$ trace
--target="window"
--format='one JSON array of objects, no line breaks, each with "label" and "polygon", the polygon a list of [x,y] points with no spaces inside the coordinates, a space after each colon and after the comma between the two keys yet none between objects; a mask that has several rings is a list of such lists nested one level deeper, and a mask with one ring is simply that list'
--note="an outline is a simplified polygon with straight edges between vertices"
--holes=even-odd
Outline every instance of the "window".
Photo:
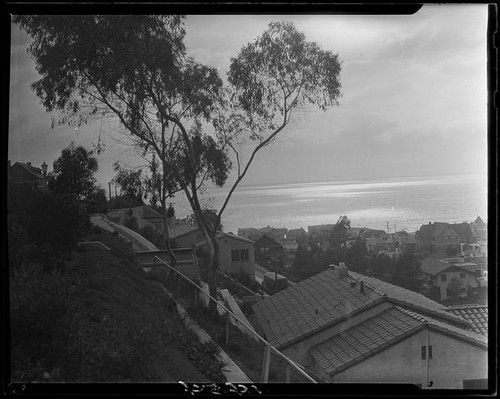
[{"label": "window", "polygon": [[432,359],[432,345],[429,345],[428,350],[428,358],[431,359]]},{"label": "window", "polygon": [[422,360],[426,360],[426,346],[421,346],[421,358]]},{"label": "window", "polygon": [[231,253],[231,257],[232,261],[239,261],[240,259],[240,251],[238,250],[232,250]]},{"label": "window", "polygon": [[240,260],[245,261],[249,260],[249,250],[247,249],[241,249],[240,252]]},{"label": "window", "polygon": [[446,274],[442,274],[441,277],[441,281],[443,282],[447,281],[447,276]]},{"label": "window", "polygon": [[231,251],[231,259],[233,262],[238,261],[245,261],[249,260],[249,250],[247,249],[237,249]]},{"label": "window", "polygon": [[461,272],[463,273],[460,273],[460,277],[461,279],[465,279],[466,275],[465,277],[465,273]]}]

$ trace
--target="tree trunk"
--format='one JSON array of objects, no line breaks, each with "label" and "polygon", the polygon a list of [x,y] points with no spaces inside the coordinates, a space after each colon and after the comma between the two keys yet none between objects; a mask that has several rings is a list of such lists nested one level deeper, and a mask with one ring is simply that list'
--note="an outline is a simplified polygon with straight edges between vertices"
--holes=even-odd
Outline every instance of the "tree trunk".
[{"label": "tree trunk", "polygon": [[[210,296],[217,299],[217,283],[216,272],[219,266],[219,244],[217,240],[216,235],[212,236],[212,234],[205,234],[209,236],[209,239],[207,243],[209,259],[208,260],[208,280],[209,292]],[[215,314],[217,310],[217,306],[216,302],[212,299],[210,299],[209,304],[209,311],[211,314]]]},{"label": "tree trunk", "polygon": [[162,199],[161,201],[162,209],[163,223],[164,233],[165,241],[166,239],[167,250],[169,254],[171,266],[175,268],[176,262],[176,257],[174,252],[171,246],[168,228],[168,225],[166,213],[166,199]]}]

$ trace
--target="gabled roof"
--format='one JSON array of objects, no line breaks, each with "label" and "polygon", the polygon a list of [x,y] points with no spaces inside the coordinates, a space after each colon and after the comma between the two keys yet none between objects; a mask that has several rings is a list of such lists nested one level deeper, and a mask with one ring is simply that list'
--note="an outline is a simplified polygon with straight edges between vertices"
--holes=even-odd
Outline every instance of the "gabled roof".
[{"label": "gabled roof", "polygon": [[427,326],[431,329],[453,337],[479,346],[487,349],[487,340],[481,335],[410,311],[398,306],[386,310],[334,336],[311,349],[310,353],[323,370],[330,374],[336,374],[364,360],[368,357],[380,352],[418,332]]},{"label": "gabled roof", "polygon": [[448,223],[438,222],[433,222],[435,223],[422,225],[417,233],[418,233],[419,238],[424,240],[429,239],[431,235],[435,235],[436,236],[446,229],[449,225]]},{"label": "gabled roof", "polygon": [[29,172],[30,173],[35,177],[38,179],[44,179],[45,177],[42,173],[41,169],[37,167],[31,166],[25,163],[20,162],[16,162],[15,164],[11,166],[11,168],[17,165],[18,165]]},{"label": "gabled roof", "polygon": [[371,307],[384,300],[383,295],[369,287],[365,287],[365,294],[361,294],[359,283],[354,287],[350,285],[351,278],[347,277],[340,278],[337,269],[328,269],[296,284],[253,305],[255,313],[269,342],[278,347],[285,347],[307,336],[322,330],[358,312]]},{"label": "gabled roof", "polygon": [[384,350],[399,341],[411,335],[424,328],[424,324],[416,318],[411,316],[404,312],[398,307],[393,307],[382,312],[369,319],[362,322],[340,333],[316,346],[309,351],[316,362],[323,370],[329,374],[336,374],[360,362],[368,357]]},{"label": "gabled roof", "polygon": [[450,265],[450,264],[442,260],[437,259],[428,257],[420,262],[420,271],[427,274],[434,276],[447,269]]},{"label": "gabled roof", "polygon": [[426,297],[423,295],[407,289],[377,279],[372,277],[365,276],[355,272],[349,271],[349,275],[357,280],[361,280],[379,290],[393,303],[402,307],[413,310],[421,314],[427,315],[438,318],[442,318],[448,321],[467,328],[470,324],[465,320],[458,316],[452,315],[447,311],[447,307]]},{"label": "gabled roof", "polygon": [[477,333],[481,334],[486,335],[488,331],[488,305],[469,304],[471,305],[457,305],[448,307],[448,311],[454,314],[462,317],[470,322],[472,326],[472,330]]},{"label": "gabled roof", "polygon": [[471,242],[473,239],[472,231],[469,224],[464,222],[465,223],[454,224],[450,224],[451,228],[455,230],[457,234],[461,237],[463,241],[467,242]]},{"label": "gabled roof", "polygon": [[483,224],[485,224],[482,219],[478,216],[474,222],[472,223],[477,224],[485,225]]},{"label": "gabled roof", "polygon": [[271,242],[274,246],[279,247],[283,247],[281,243],[275,239],[266,234],[262,234],[256,241],[255,239],[255,242],[257,245],[261,243],[260,242],[264,241],[265,242]]}]

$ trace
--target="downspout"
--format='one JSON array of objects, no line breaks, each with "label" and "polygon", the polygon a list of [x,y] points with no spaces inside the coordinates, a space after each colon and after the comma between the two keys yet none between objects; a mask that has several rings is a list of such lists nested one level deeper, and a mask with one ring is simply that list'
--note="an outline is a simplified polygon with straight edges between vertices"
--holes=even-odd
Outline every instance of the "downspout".
[{"label": "downspout", "polygon": [[429,388],[430,388],[430,379],[429,381],[430,375],[430,360],[429,341],[429,333],[428,326],[426,326],[427,337],[426,348],[427,355],[426,358],[426,387]]}]

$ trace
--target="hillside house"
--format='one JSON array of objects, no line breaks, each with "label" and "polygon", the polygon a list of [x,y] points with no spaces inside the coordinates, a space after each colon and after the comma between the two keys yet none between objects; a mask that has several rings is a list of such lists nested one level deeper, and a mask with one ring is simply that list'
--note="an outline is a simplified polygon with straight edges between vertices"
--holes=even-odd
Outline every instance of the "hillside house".
[{"label": "hillside house", "polygon": [[[254,243],[253,241],[234,235],[221,232],[216,234],[219,244],[219,271],[229,274],[246,274],[251,280],[255,280],[255,266]],[[190,248],[201,249],[206,246],[205,238],[202,232],[197,226],[194,226],[174,236],[171,236],[172,244],[174,248]]]},{"label": "hillside house", "polygon": [[255,242],[255,258],[257,262],[268,263],[279,263],[283,261],[285,253],[283,246],[275,239],[263,234]]},{"label": "hillside house", "polygon": [[450,298],[462,298],[467,297],[470,291],[480,287],[478,280],[478,272],[460,266],[460,264],[451,264],[445,261],[432,258],[426,258],[421,263],[419,269],[419,277],[422,282],[422,293],[440,301]]},{"label": "hillside house", "polygon": [[161,214],[157,212],[151,207],[147,205],[135,206],[137,207],[114,209],[109,209],[107,213],[107,217],[112,221],[123,225],[130,216],[134,217],[138,224],[138,227],[142,229],[147,226],[151,227],[161,232],[164,232],[163,218]]},{"label": "hillside house", "polygon": [[12,166],[11,161],[8,161],[8,185],[10,190],[15,189],[15,186],[22,185],[27,185],[34,189],[43,191],[47,190],[47,172],[48,164],[43,163],[40,168],[33,166],[31,162],[24,163],[20,162],[16,162]]},{"label": "hillside house", "polygon": [[330,382],[365,382],[410,383],[425,387],[432,381],[432,388],[459,389],[487,385],[487,338],[471,330],[471,324],[463,318],[447,311],[446,307],[419,294],[370,277],[349,271],[344,267],[335,267],[327,270],[284,290],[253,305],[253,309],[268,341],[304,368]]}]

